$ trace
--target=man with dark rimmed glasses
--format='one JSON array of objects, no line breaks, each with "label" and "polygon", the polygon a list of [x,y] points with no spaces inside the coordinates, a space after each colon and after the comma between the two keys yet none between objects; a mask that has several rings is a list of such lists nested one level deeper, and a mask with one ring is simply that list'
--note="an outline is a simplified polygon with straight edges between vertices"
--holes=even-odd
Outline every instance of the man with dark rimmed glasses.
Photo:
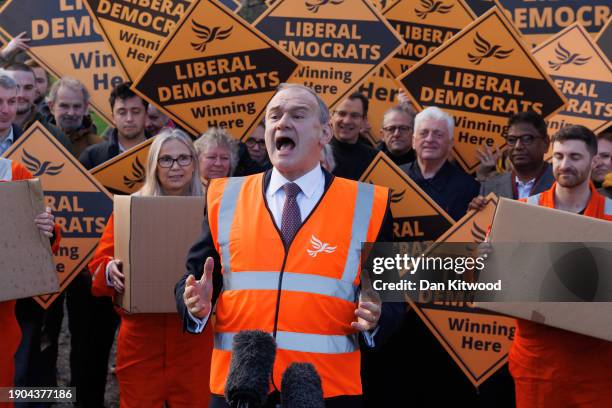
[{"label": "man with dark rimmed glasses", "polygon": [[472,200],[470,204],[470,209],[482,209],[486,203],[483,197],[492,192],[499,196],[514,199],[521,199],[544,191],[550,188],[554,180],[551,165],[544,160],[544,156],[548,149],[550,144],[545,121],[540,115],[532,111],[528,111],[512,115],[509,119],[507,133],[505,137],[508,151],[508,156],[512,165],[512,171],[497,175],[481,183],[480,195]]}]

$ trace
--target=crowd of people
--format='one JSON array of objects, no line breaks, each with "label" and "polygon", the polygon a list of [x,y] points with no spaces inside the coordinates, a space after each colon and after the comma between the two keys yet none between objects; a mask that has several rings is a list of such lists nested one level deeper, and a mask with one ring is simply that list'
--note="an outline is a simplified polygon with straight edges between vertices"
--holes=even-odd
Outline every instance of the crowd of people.
[{"label": "crowd of people", "polygon": [[[122,407],[200,407],[210,402],[200,387],[207,387],[210,367],[211,407],[227,407],[223,394],[230,362],[232,336],[242,330],[260,329],[274,334],[278,348],[271,389],[278,391],[283,370],[293,361],[311,362],[321,377],[327,407],[381,406],[381,401],[395,400],[395,406],[439,405],[450,395],[463,405],[538,407],[582,406],[603,407],[612,403],[612,343],[520,320],[509,362],[477,391],[425,326],[404,304],[389,304],[360,296],[359,257],[360,243],[394,241],[388,189],[356,182],[381,150],[456,221],[470,210],[482,210],[488,193],[612,221],[612,133],[609,128],[597,136],[585,127],[570,125],[549,136],[544,118],[532,111],[509,116],[504,151],[481,151],[482,164],[476,176],[464,172],[452,159],[454,119],[436,106],[416,114],[404,98],[384,114],[381,129],[371,129],[368,123],[368,99],[360,93],[353,93],[330,111],[311,88],[284,83],[267,106],[265,118],[242,143],[225,130],[212,127],[194,140],[156,107],[134,93],[129,82],[118,84],[109,95],[113,125],[106,133],[97,130],[89,110],[89,90],[75,78],[65,77],[54,80],[34,62],[11,57],[26,45],[19,35],[0,52],[0,154],[4,153],[37,120],[89,170],[152,138],[144,185],[136,194],[144,196],[202,196],[207,205],[202,234],[187,256],[187,272],[175,288],[178,314],[127,314],[113,306],[113,297],[125,289],[122,260],[114,257],[114,223],[111,215],[93,258],[46,311],[30,298],[0,303],[0,321],[8,334],[0,340],[0,386],[57,386],[58,340],[66,303],[70,334],[70,385],[76,387],[78,407],[103,407],[110,352],[118,330],[116,365]],[[31,174],[16,162],[0,158],[0,182],[31,178]],[[48,210],[34,220],[57,248],[62,237]],[[314,237],[335,247],[324,256],[307,255]],[[380,143],[374,147],[365,134],[378,132]],[[271,392],[269,407],[278,400],[278,392]],[[405,397],[396,393],[410,388]],[[544,159],[550,149],[551,164]]]}]

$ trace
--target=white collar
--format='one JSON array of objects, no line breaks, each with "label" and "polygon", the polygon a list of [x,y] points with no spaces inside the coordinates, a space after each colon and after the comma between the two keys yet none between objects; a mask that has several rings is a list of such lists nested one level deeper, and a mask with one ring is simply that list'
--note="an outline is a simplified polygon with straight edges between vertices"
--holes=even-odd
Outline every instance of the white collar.
[{"label": "white collar", "polygon": [[[306,197],[309,198],[313,195],[316,189],[317,185],[325,180],[320,164],[317,164],[314,168],[302,176],[292,182],[297,184]],[[269,185],[268,186],[268,194],[273,195],[286,184],[290,182],[274,167],[273,167]]]},{"label": "white collar", "polygon": [[525,186],[532,184],[535,182],[536,178],[533,178],[528,181],[524,182],[519,179],[518,176],[515,176],[515,181],[518,185]]}]

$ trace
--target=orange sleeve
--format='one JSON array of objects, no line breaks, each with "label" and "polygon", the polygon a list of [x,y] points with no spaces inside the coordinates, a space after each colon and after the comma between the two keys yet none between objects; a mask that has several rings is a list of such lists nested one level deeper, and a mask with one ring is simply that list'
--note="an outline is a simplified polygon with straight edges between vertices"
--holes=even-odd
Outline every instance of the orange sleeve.
[{"label": "orange sleeve", "polygon": [[116,294],[114,288],[108,286],[106,282],[106,269],[107,265],[114,257],[114,217],[112,213],[108,220],[107,224],[101,237],[94,255],[88,265],[89,270],[92,275],[92,294],[99,297],[106,296],[112,297]]},{"label": "orange sleeve", "polygon": [[13,160],[11,164],[12,168],[12,179],[13,181],[22,180],[32,179],[33,175],[21,164]]},{"label": "orange sleeve", "polygon": [[54,226],[54,238],[52,244],[52,252],[55,256],[58,253],[60,245],[59,246],[61,239],[61,231],[58,225],[56,223]]}]

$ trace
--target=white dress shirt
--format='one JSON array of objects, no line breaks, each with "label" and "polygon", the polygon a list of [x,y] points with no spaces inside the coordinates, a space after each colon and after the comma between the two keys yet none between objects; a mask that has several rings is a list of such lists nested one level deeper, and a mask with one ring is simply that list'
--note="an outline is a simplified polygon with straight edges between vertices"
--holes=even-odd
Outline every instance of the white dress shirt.
[{"label": "white dress shirt", "polygon": [[[300,187],[301,191],[296,197],[296,199],[300,212],[302,222],[307,218],[323,195],[325,184],[325,177],[319,164],[317,166],[299,178],[293,181]],[[285,178],[276,168],[272,168],[271,178],[266,193],[266,200],[275,222],[279,229],[281,228],[282,214],[286,196],[283,186],[290,181]]]},{"label": "white dress shirt", "polygon": [[515,181],[517,188],[518,195],[518,199],[521,199],[529,197],[531,195],[531,191],[535,183],[536,179],[534,178],[528,181],[524,182],[522,182],[516,175],[515,177]]}]

